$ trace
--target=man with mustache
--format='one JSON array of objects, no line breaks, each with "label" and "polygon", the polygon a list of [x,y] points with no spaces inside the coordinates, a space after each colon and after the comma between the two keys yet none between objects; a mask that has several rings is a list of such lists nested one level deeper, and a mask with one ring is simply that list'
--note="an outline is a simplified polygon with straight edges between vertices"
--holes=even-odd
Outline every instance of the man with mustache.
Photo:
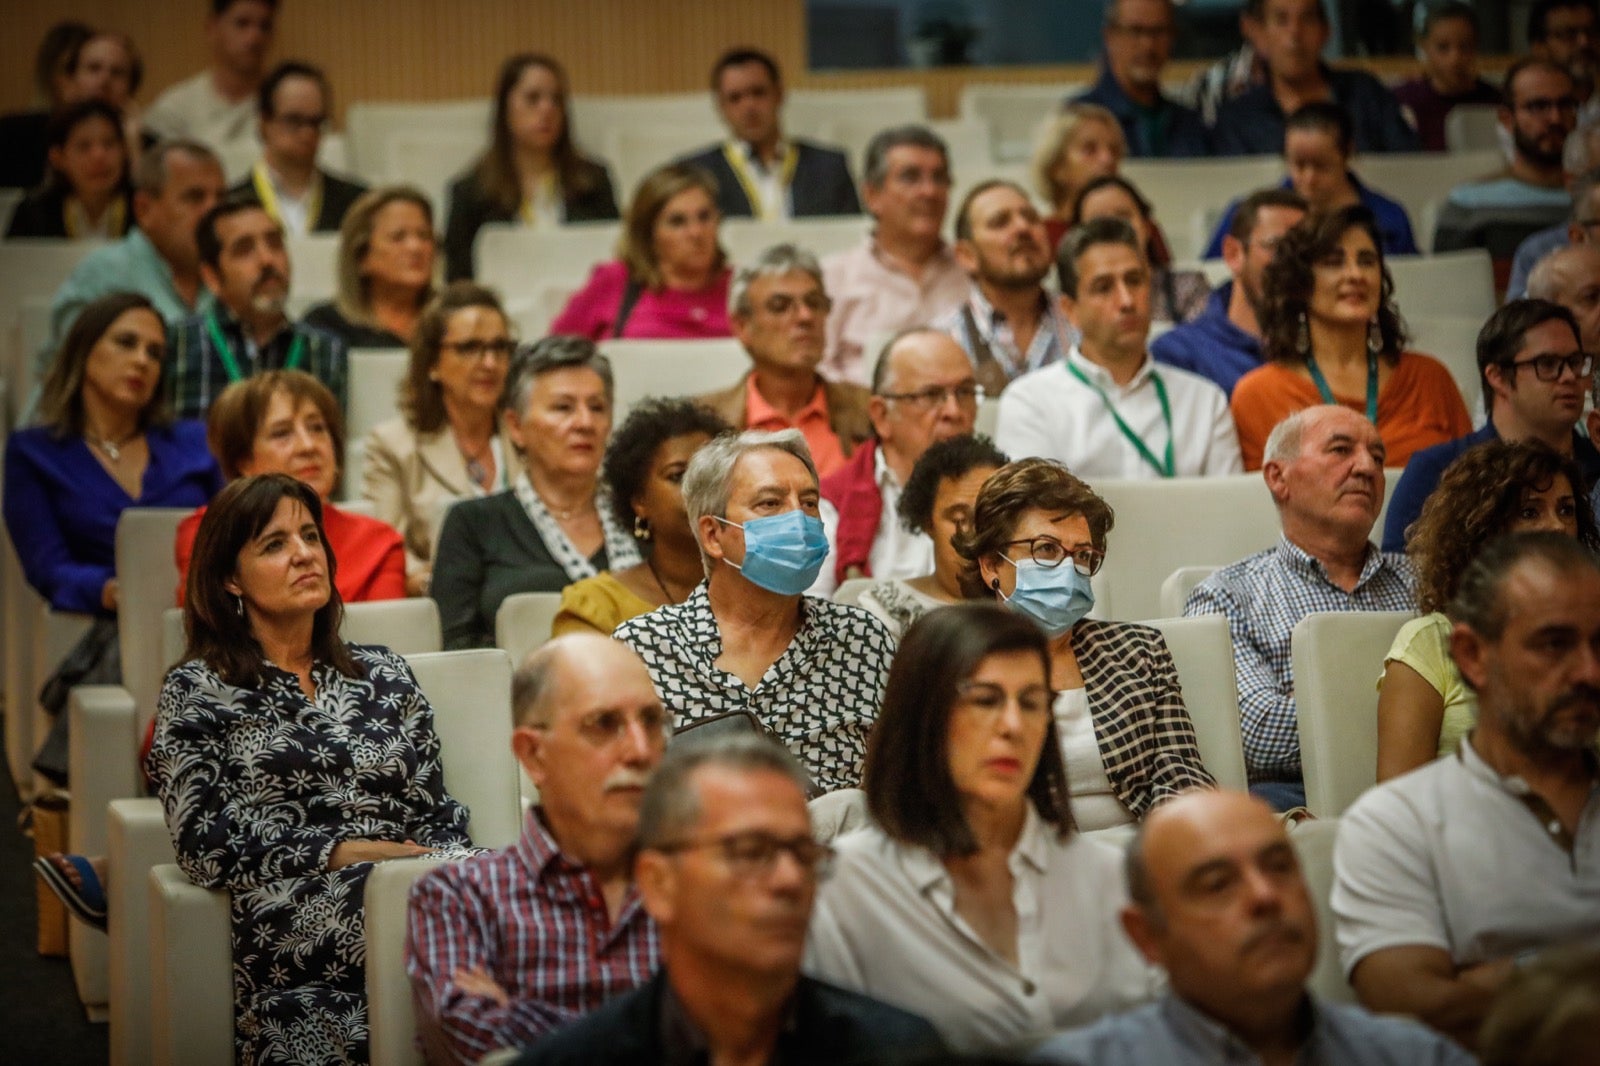
[{"label": "man with mustache", "polygon": [[1357,1007],[1318,1000],[1305,989],[1317,954],[1316,914],[1296,854],[1280,819],[1262,802],[1237,792],[1192,791],[1150,812],[1128,848],[1126,864],[1130,901],[1121,913],[1123,929],[1147,959],[1167,972],[1170,990],[1161,1000],[1055,1037],[1037,1050],[1032,1061],[1107,1066],[1159,1063],[1165,1066],[1245,1061],[1345,1064],[1349,1066],[1468,1066],[1474,1059],[1447,1040],[1408,1020],[1377,1017]]},{"label": "man with mustache", "polygon": [[1600,730],[1600,562],[1589,548],[1561,533],[1514,534],[1491,543],[1468,568],[1450,605],[1452,658],[1479,701],[1475,727],[1457,752],[1369,790],[1343,816],[1338,832],[1332,898],[1342,964],[1361,1002],[1375,1011],[1408,1014],[1470,1047],[1490,1003],[1511,973],[1547,948],[1600,938],[1600,764],[1595,747]]},{"label": "man with mustache", "polygon": [[231,197],[202,215],[196,231],[201,278],[216,300],[215,306],[184,321],[175,331],[165,383],[177,418],[204,418],[214,398],[229,384],[268,369],[300,369],[320,379],[347,408],[347,361],[344,341],[306,325],[290,321],[285,312],[291,274],[283,227],[256,201]]},{"label": "man with mustache", "polygon": [[1071,102],[1100,104],[1117,116],[1132,158],[1202,157],[1210,154],[1209,133],[1197,112],[1167,97],[1162,90],[1162,76],[1169,63],[1175,36],[1174,0],[1112,0],[1105,8],[1102,33],[1104,69],[1096,84]]},{"label": "man with mustache", "polygon": [[410,897],[407,960],[424,1048],[433,1064],[472,1064],[496,1049],[523,1047],[649,979],[659,963],[656,930],[633,883],[631,861],[644,785],[662,757],[671,723],[642,662],[627,646],[595,633],[558,636],[531,654],[514,676],[512,748],[530,780],[539,788],[540,804],[529,812],[518,844],[435,870],[416,882]]}]

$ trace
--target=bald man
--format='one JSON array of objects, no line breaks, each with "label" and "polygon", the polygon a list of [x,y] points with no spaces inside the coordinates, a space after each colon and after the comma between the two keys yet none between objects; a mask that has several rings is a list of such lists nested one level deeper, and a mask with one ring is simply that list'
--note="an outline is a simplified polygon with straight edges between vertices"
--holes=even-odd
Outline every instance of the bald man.
[{"label": "bald man", "polygon": [[1585,242],[1559,249],[1546,256],[1531,272],[1528,283],[1528,297],[1548,300],[1568,309],[1577,321],[1583,351],[1592,354],[1600,352],[1600,244]]},{"label": "bald man", "polygon": [[475,1063],[495,1049],[524,1047],[618,994],[642,985],[660,964],[656,928],[642,907],[631,877],[631,860],[644,786],[663,754],[671,722],[642,661],[628,646],[597,634],[573,634],[554,639],[530,655],[514,676],[512,750],[540,793],[540,804],[528,813],[521,840],[510,848],[439,868],[416,882],[410,897],[407,966],[418,1007],[418,1024],[430,1063]]},{"label": "bald man", "polygon": [[1315,911],[1294,850],[1280,820],[1265,803],[1240,792],[1189,792],[1150,812],[1129,848],[1126,864],[1130,901],[1121,914],[1124,931],[1149,961],[1168,972],[1169,992],[1162,1000],[1055,1037],[1035,1052],[1034,1061],[1109,1066],[1157,1063],[1173,1066],[1190,1063],[1341,1064],[1348,1066],[1466,1066],[1474,1060],[1462,1049],[1412,1021],[1373,1016],[1360,1008],[1317,1000],[1304,987],[1318,953]]}]

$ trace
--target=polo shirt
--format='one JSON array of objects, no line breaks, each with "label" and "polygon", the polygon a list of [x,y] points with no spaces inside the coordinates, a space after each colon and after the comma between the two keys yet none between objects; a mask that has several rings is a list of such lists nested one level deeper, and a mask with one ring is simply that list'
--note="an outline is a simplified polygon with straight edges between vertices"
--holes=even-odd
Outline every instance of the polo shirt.
[{"label": "polo shirt", "polygon": [[[1320,69],[1335,102],[1344,108],[1352,119],[1356,149],[1360,152],[1417,151],[1417,135],[1405,118],[1395,97],[1376,77],[1364,71],[1331,69],[1325,65]],[[1287,118],[1272,91],[1270,79],[1221,104],[1212,131],[1214,149],[1217,155],[1276,155],[1282,153]]]},{"label": "polo shirt", "polygon": [[844,464],[845,456],[839,439],[832,427],[824,386],[819,380],[810,400],[790,419],[766,401],[757,388],[755,374],[746,375],[746,428],[750,430],[775,431],[792,428],[799,430],[805,438],[819,476],[824,477]]}]

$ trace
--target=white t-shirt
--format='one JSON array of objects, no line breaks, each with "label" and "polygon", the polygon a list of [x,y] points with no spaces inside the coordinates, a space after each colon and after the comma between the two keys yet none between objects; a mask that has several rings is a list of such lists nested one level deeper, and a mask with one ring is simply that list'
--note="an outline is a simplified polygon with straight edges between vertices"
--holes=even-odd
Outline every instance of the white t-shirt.
[{"label": "white t-shirt", "polygon": [[1080,831],[1093,831],[1133,823],[1133,816],[1118,798],[1107,775],[1095,733],[1086,688],[1079,688],[1058,691],[1053,707],[1058,737],[1065,765],[1074,821]]}]

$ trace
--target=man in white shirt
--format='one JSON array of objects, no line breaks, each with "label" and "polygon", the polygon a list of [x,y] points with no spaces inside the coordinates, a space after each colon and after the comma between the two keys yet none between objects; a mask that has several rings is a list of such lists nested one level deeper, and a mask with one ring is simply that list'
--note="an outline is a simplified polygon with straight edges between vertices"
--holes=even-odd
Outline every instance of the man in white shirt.
[{"label": "man in white shirt", "polygon": [[266,69],[266,58],[272,43],[277,0],[213,0],[204,30],[212,59],[208,68],[166,89],[144,115],[144,128],[162,138],[184,137],[209,145],[224,161],[225,169],[232,175],[243,171],[256,153],[257,91]]},{"label": "man in white shirt", "polygon": [[1001,397],[995,444],[1015,459],[1036,456],[1062,461],[1083,479],[1203,476],[1241,472],[1242,461],[1227,398],[1213,382],[1177,367],[1155,366],[1146,345],[1150,324],[1150,271],[1133,229],[1123,220],[1102,217],[1075,228],[1064,237],[1057,255],[1062,310],[1081,335],[1064,360],[1020,377]]},{"label": "man in white shirt", "polygon": [[1469,566],[1449,607],[1451,656],[1479,702],[1475,728],[1457,752],[1367,791],[1343,816],[1338,832],[1332,897],[1342,964],[1362,1002],[1374,1011],[1411,1015],[1469,1046],[1496,992],[1517,967],[1544,948],[1600,938],[1600,765],[1594,746],[1600,730],[1600,561],[1580,542],[1561,533],[1527,533],[1493,541]]}]

